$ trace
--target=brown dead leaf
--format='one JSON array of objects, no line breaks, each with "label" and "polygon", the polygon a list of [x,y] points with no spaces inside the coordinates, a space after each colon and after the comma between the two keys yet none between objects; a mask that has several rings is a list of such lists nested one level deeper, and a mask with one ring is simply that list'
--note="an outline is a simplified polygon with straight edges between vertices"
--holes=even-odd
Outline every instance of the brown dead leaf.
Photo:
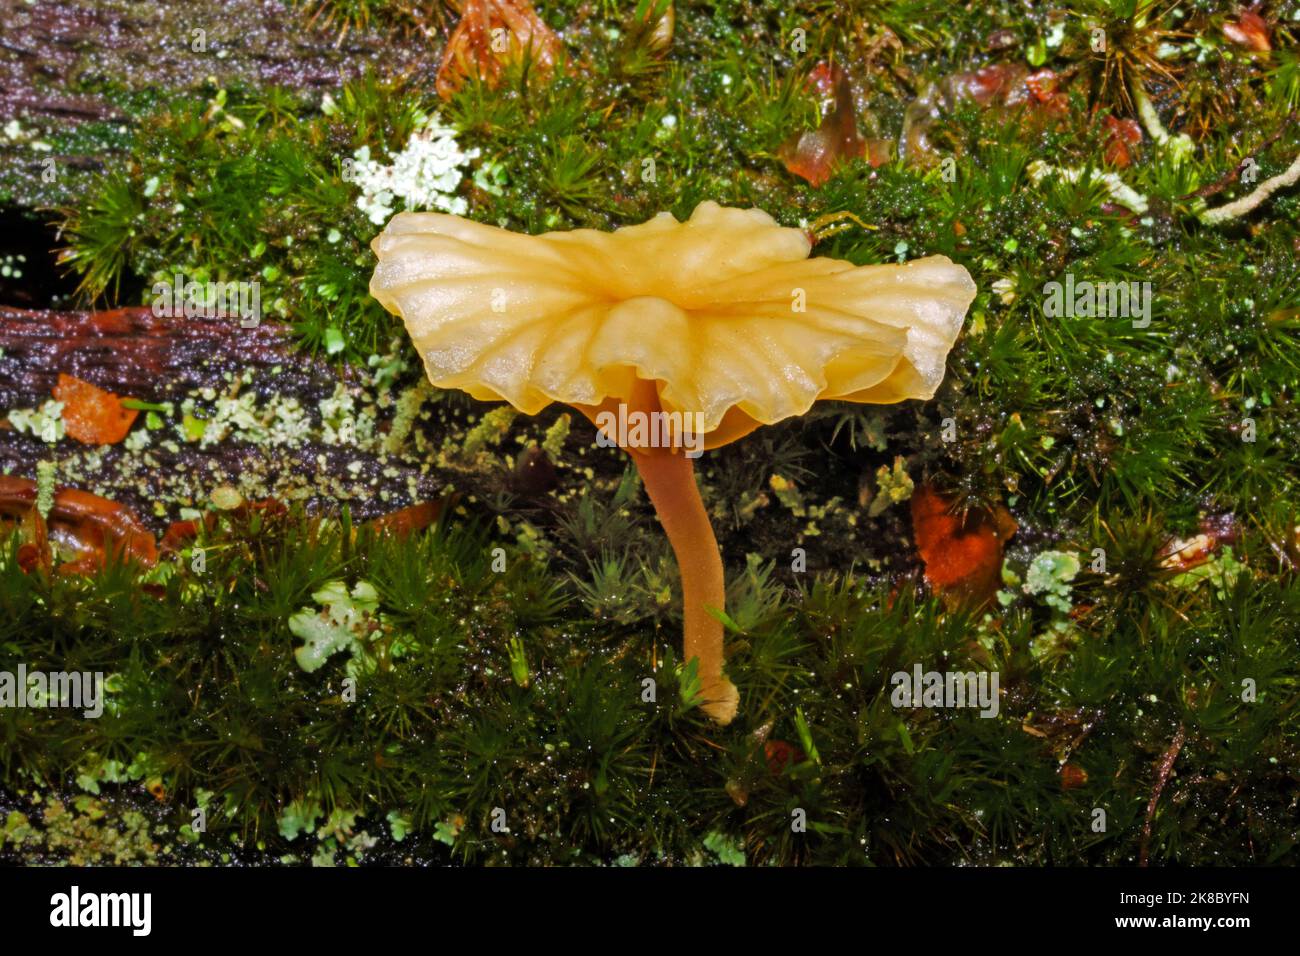
[{"label": "brown dead leaf", "polygon": [[437,521],[444,508],[444,500],[429,502],[423,502],[409,506],[370,521],[367,526],[381,534],[391,534],[402,537],[429,527]]},{"label": "brown dead leaf", "polygon": [[1060,776],[1062,789],[1067,790],[1083,787],[1088,781],[1088,775],[1085,769],[1075,763],[1064,763],[1060,769]]},{"label": "brown dead leaf", "polygon": [[764,744],[764,755],[769,771],[774,775],[781,775],[788,765],[803,763],[808,758],[801,748],[791,743],[777,739],[769,739]]}]

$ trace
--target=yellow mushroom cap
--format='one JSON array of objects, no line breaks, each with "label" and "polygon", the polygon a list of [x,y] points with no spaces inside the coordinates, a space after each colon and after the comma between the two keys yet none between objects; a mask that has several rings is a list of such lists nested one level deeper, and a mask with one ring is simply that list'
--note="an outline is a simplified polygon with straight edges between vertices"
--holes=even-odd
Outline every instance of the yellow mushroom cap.
[{"label": "yellow mushroom cap", "polygon": [[587,229],[530,236],[438,213],[399,213],[371,244],[379,260],[369,288],[381,305],[402,318],[435,387],[462,389],[478,399],[503,400],[532,415],[554,400],[590,411],[623,403],[643,406],[646,384],[652,382],[663,412],[700,413],[708,448],[723,444],[759,426],[805,413],[818,398],[883,403],[933,396],[976,289],[967,270],[938,255],[899,265],[856,266],[846,261],[808,257],[812,245],[802,230],[780,226],[766,212],[723,207],[706,200],[682,223],[668,213],[609,233]]}]

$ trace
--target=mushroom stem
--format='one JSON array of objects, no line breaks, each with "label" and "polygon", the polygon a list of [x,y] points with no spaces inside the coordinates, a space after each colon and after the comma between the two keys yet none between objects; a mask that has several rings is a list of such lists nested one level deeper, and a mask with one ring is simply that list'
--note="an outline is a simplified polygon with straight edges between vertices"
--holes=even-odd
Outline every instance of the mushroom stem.
[{"label": "mushroom stem", "polygon": [[721,621],[709,612],[709,608],[723,609],[725,602],[724,569],[716,539],[696,484],[692,459],[679,452],[646,453],[628,448],[676,557],[682,584],[684,612],[684,661],[697,657],[703,710],[719,724],[728,724],[735,715],[738,705],[738,691],[724,675],[723,627]]}]

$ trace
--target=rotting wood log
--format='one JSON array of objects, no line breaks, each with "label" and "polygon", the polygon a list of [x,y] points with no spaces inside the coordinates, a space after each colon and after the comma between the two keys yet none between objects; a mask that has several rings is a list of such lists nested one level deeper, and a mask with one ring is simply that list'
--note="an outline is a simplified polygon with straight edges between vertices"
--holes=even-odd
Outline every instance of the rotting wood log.
[{"label": "rotting wood log", "polygon": [[118,394],[153,401],[166,400],[193,388],[223,386],[223,373],[280,366],[277,389],[306,401],[329,395],[339,377],[328,364],[294,351],[288,328],[280,323],[264,322],[253,328],[241,328],[237,320],[158,317],[147,307],[120,308],[101,312],[30,310],[0,306],[0,409],[35,406],[49,397],[61,371]]}]

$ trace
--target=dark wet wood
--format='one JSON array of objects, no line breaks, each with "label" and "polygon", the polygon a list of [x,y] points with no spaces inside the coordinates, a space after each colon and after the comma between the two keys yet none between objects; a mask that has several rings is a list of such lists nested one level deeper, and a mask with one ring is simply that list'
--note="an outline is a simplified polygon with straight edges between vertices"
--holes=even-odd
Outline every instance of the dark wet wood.
[{"label": "dark wet wood", "polygon": [[304,90],[333,88],[379,61],[386,63],[386,73],[425,72],[433,79],[440,52],[427,44],[373,30],[362,33],[349,32],[340,44],[337,30],[306,27],[305,18],[277,0],[158,0],[152,3],[123,0],[0,0],[0,19],[5,25],[0,43],[0,121],[31,116],[60,120],[109,119],[119,114],[103,95],[83,91],[102,78],[135,89],[184,90],[215,76],[218,83],[274,84]]},{"label": "dark wet wood", "polygon": [[0,409],[36,406],[49,397],[60,372],[72,375],[120,395],[154,401],[171,398],[197,387],[224,388],[223,373],[280,366],[276,381],[279,391],[308,401],[330,394],[338,377],[330,366],[294,350],[287,327],[270,321],[246,330],[233,319],[171,318],[155,316],[147,307],[124,308],[101,312],[29,310],[0,306]]}]

